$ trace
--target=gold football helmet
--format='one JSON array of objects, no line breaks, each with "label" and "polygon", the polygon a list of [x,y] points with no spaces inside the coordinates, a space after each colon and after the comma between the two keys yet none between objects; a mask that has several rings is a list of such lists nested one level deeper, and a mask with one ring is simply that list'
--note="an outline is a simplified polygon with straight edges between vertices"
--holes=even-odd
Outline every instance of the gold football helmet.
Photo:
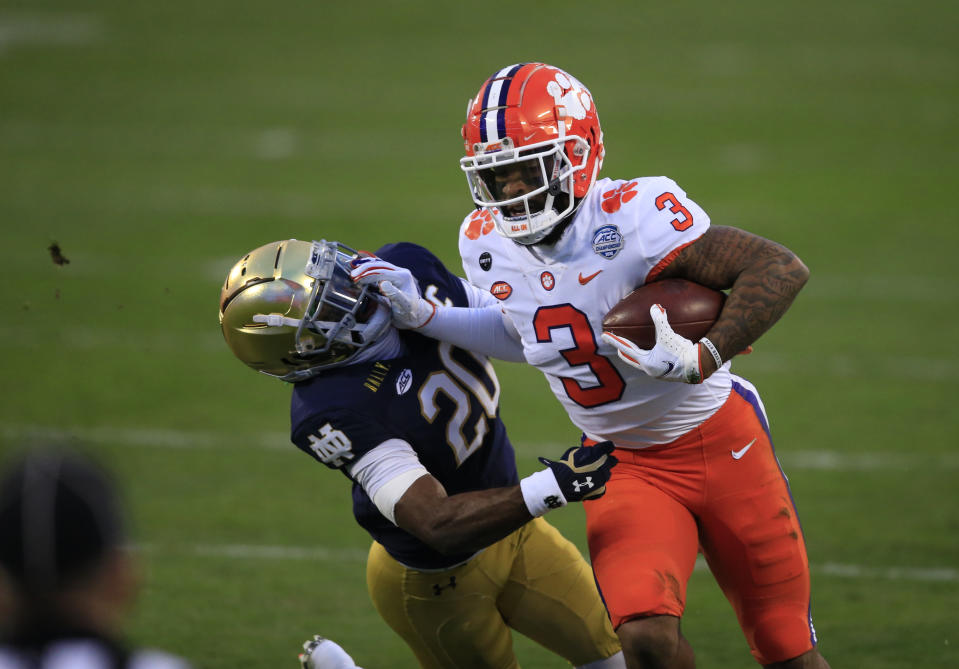
[{"label": "gold football helmet", "polygon": [[219,319],[226,343],[238,358],[253,369],[289,382],[305,380],[329,368],[347,364],[363,349],[381,337],[390,326],[390,311],[384,299],[366,287],[355,284],[350,280],[350,263],[358,253],[337,242],[308,242],[290,239],[264,245],[248,253],[233,266],[222,288],[219,304]]}]

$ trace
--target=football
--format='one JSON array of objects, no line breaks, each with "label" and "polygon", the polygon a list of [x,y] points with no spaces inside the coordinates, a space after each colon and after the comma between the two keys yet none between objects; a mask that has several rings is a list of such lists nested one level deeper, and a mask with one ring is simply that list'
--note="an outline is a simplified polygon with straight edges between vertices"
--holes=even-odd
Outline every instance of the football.
[{"label": "football", "polygon": [[718,317],[726,298],[724,293],[684,279],[666,279],[641,286],[630,293],[614,306],[603,319],[603,330],[631,340],[641,348],[650,350],[655,344],[655,327],[648,312],[653,304],[660,304],[666,311],[668,320],[674,331],[692,341],[697,341],[706,334]]}]

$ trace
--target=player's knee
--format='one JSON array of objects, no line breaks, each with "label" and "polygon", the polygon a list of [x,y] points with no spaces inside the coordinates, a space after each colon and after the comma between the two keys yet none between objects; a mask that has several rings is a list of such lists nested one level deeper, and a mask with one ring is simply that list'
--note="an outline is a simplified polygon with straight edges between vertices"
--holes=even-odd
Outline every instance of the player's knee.
[{"label": "player's knee", "polygon": [[830,669],[828,662],[814,649],[794,658],[780,662],[763,665],[765,669]]},{"label": "player's knee", "polygon": [[800,657],[812,649],[814,645],[812,632],[807,618],[802,615],[778,615],[765,617],[753,627],[752,642],[757,658],[765,666],[788,662]]},{"label": "player's knee", "polygon": [[630,666],[639,666],[645,668],[674,667],[676,659],[683,653],[683,640],[679,626],[679,617],[665,615],[656,615],[628,620],[618,627],[616,631],[620,639],[625,654],[630,660]]}]

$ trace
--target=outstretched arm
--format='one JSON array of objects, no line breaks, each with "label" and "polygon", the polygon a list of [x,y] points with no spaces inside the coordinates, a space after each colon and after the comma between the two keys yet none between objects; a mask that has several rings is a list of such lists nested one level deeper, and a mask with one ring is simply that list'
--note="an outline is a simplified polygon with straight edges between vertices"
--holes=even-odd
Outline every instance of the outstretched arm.
[{"label": "outstretched arm", "polygon": [[436,304],[422,297],[410,271],[376,257],[370,257],[359,260],[351,275],[353,280],[362,285],[373,285],[381,294],[389,299],[394,326],[404,329],[414,329],[427,336],[479,354],[512,362],[525,362],[523,347],[518,335],[494,298],[461,279],[471,307],[455,307]]},{"label": "outstretched arm", "polygon": [[604,442],[595,446],[571,448],[557,461],[540,458],[546,468],[521,480],[519,485],[448,495],[443,485],[422,466],[412,448],[401,440],[395,439],[385,442],[365,455],[351,467],[351,475],[364,489],[384,516],[441,553],[452,554],[479,550],[506,536],[533,518],[568,503],[602,497],[613,466],[617,463],[611,442]]},{"label": "outstretched arm", "polygon": [[[809,270],[793,252],[779,244],[737,228],[713,225],[697,240],[682,250],[656,278],[684,278],[715,289],[730,290],[722,312],[706,336],[715,346],[724,361],[745,350],[784,315],[809,276]],[[703,378],[715,371],[716,364],[710,355],[702,355]]]},{"label": "outstretched arm", "polygon": [[440,552],[448,554],[478,550],[498,541],[534,518],[525,504],[520,486],[490,489],[448,496],[442,484],[432,476],[428,475],[416,480],[397,503],[394,511],[396,524]]}]

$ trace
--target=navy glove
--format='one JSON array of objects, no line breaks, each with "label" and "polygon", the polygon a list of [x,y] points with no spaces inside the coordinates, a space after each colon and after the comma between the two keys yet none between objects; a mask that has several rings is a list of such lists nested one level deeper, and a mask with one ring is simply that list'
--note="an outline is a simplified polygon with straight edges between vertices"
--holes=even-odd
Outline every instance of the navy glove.
[{"label": "navy glove", "polygon": [[605,441],[590,447],[582,446],[568,449],[557,462],[543,457],[538,458],[540,462],[549,467],[567,501],[579,501],[598,498],[605,494],[605,486],[610,477],[612,467],[619,461],[611,454],[615,446],[611,441]]},{"label": "navy glove", "polygon": [[553,509],[564,506],[569,502],[579,502],[589,499],[597,499],[605,493],[607,483],[610,478],[612,468],[619,461],[612,453],[614,446],[612,442],[606,440],[591,447],[587,446],[574,447],[567,450],[560,459],[556,461],[541,457],[539,459],[547,468],[524,478],[520,482],[525,503],[532,516],[538,517]]}]

